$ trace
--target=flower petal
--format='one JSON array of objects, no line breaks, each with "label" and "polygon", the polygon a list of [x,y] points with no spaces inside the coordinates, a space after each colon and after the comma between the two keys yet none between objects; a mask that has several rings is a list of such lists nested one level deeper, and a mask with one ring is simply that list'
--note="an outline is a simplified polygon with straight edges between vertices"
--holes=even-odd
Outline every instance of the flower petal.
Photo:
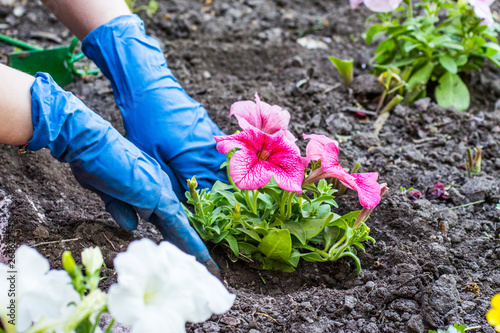
[{"label": "flower petal", "polygon": [[363,0],[350,0],[350,5],[352,9],[357,9],[355,8],[359,7],[360,4],[363,3]]},{"label": "flower petal", "polygon": [[366,208],[372,209],[376,207],[379,203],[381,199],[380,192],[380,186],[377,181],[378,177],[378,173],[374,172],[370,173],[360,173],[351,175],[355,180],[356,188],[361,205]]},{"label": "flower petal", "polygon": [[225,137],[216,137],[217,144],[217,148],[221,153],[228,152],[235,147],[242,148],[234,153],[229,162],[229,172],[234,182],[240,189],[253,190],[257,189],[267,184],[273,176],[281,188],[285,190],[301,193],[301,188],[305,167],[301,158],[298,148],[295,143],[288,141],[285,137],[283,129],[272,136],[253,128],[249,128],[240,133]]},{"label": "flower petal", "polygon": [[259,108],[257,106],[253,101],[240,101],[232,104],[230,111],[229,117],[234,115],[238,121],[239,126],[244,130],[252,126],[258,129],[262,128],[262,120]]},{"label": "flower petal", "polygon": [[229,174],[238,188],[246,190],[255,190],[264,186],[270,181],[273,176],[265,162],[266,161],[259,161],[255,152],[246,149],[244,150],[240,150],[234,153],[229,162]]},{"label": "flower petal", "polygon": [[324,135],[320,135],[312,134],[308,135],[303,133],[303,138],[312,140],[307,144],[306,151],[306,156],[314,160],[319,160],[322,156],[323,151],[325,146],[330,143],[334,143],[338,148],[338,142],[329,138]]},{"label": "flower petal", "polygon": [[365,6],[369,8],[371,11],[378,12],[388,12],[393,11],[398,8],[402,1],[403,0],[364,0],[364,2]]},{"label": "flower petal", "polygon": [[494,22],[489,4],[485,3],[486,2],[477,1],[477,4],[473,6],[474,12],[479,18],[483,19],[483,24],[490,26]]},{"label": "flower petal", "polygon": [[290,113],[287,111],[276,105],[271,106],[270,104],[261,101],[257,93],[256,92],[255,97],[257,107],[260,111],[262,121],[262,125],[260,129],[264,132],[268,134],[273,134],[281,130],[287,130],[289,124],[290,118]]}]

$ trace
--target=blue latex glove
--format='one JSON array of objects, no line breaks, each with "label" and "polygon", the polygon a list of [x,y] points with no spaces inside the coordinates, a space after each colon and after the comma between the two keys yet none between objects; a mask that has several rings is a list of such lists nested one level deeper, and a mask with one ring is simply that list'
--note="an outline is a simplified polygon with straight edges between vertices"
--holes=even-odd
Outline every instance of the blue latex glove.
[{"label": "blue latex glove", "polygon": [[219,168],[226,159],[225,155],[218,153],[213,135],[225,135],[209,117],[205,109],[190,97],[179,84],[168,67],[158,42],[145,34],[144,24],[137,15],[128,15],[118,17],[92,31],[82,42],[82,51],[96,63],[112,84],[116,102],[122,112],[127,138],[145,152],[157,160],[164,170],[172,169],[177,179],[174,189],[179,200],[185,200],[186,180],[195,175],[200,188],[210,188],[216,180],[227,182],[226,172]]},{"label": "blue latex glove", "polygon": [[108,210],[121,225],[129,230],[137,228],[137,214],[154,224],[160,231],[164,238],[177,246],[182,250],[193,255],[215,273],[217,269],[204,244],[189,223],[178,200],[173,191],[170,179],[157,162],[119,134],[110,124],[88,108],[76,96],[61,89],[48,74],[38,73],[35,81],[31,88],[32,102],[32,114],[34,134],[27,147],[30,151],[49,147],[53,156],[60,161],[69,163],[76,178],[83,186],[92,190],[99,194],[105,202]]}]

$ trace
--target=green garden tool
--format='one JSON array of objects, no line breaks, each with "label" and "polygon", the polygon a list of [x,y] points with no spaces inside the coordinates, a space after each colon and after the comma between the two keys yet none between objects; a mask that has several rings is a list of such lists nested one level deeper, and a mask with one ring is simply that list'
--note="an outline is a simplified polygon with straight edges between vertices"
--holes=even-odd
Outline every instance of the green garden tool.
[{"label": "green garden tool", "polygon": [[10,66],[29,74],[33,75],[37,72],[48,72],[60,86],[65,86],[73,81],[73,75],[79,76],[96,74],[100,71],[96,69],[89,70],[87,69],[77,69],[73,64],[84,57],[84,53],[73,54],[78,42],[78,38],[74,38],[69,46],[64,46],[55,48],[45,49],[5,35],[0,34],[0,41],[20,48],[27,51],[15,52],[8,55]]}]

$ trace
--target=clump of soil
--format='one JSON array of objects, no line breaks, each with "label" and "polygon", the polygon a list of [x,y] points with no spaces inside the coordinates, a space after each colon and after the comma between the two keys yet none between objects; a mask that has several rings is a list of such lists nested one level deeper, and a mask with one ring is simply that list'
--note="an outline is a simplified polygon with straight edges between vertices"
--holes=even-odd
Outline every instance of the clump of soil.
[{"label": "clump of soil", "polygon": [[[495,332],[485,319],[491,297],[500,291],[500,243],[498,237],[499,212],[494,208],[499,199],[500,143],[500,112],[493,107],[500,93],[499,70],[488,64],[482,73],[474,73],[469,78],[473,102],[468,114],[423,101],[417,107],[397,106],[377,137],[374,133],[374,118],[356,119],[351,111],[358,101],[370,108],[375,104],[372,85],[368,76],[373,48],[366,46],[360,36],[369,12],[365,9],[351,10],[347,1],[309,1],[219,0],[212,2],[167,0],[160,2],[160,9],[152,18],[144,17],[149,34],[161,40],[170,67],[188,92],[205,106],[213,119],[229,134],[237,129],[235,121],[227,117],[230,105],[237,100],[252,99],[256,91],[264,101],[287,108],[292,115],[291,129],[294,134],[310,133],[347,136],[340,146],[344,166],[362,163],[360,172],[377,171],[391,189],[368,221],[376,245],[366,244],[367,252],[360,255],[363,270],[358,277],[353,263],[347,259],[332,263],[301,263],[295,273],[254,270],[243,263],[228,260],[223,247],[210,248],[222,271],[224,284],[238,296],[231,310],[204,323],[187,325],[188,332],[421,332],[455,323],[483,326],[482,332]],[[133,240],[146,236],[160,242],[161,237],[152,225],[145,222],[132,235],[122,231],[106,212],[98,196],[79,187],[67,166],[52,159],[46,150],[19,156],[15,147],[0,144],[0,231],[9,232],[9,240],[34,246],[50,260],[52,267],[60,268],[61,253],[66,249],[78,253],[87,246],[101,246],[108,269],[103,274],[113,276],[113,258]],[[35,39],[32,31],[43,30],[69,43],[71,36],[55,18],[36,2],[27,2],[24,16],[14,17],[10,8],[0,7],[0,32],[44,46],[56,46],[54,39]],[[84,80],[78,79],[67,87],[123,133],[123,125],[108,81],[102,75]],[[356,90],[352,95],[340,84],[342,80],[328,60],[329,55],[355,59]],[[450,187],[448,200],[409,200],[399,189],[413,187],[423,192],[439,181]],[[469,180],[463,169],[466,147],[483,146],[482,173]],[[360,208],[354,192],[339,198],[339,214]],[[307,50],[295,41],[303,35],[326,42],[328,49]],[[6,63],[6,54],[14,49],[0,43],[0,62]],[[456,206],[476,201],[480,203],[460,208]],[[114,276],[104,282],[109,285],[115,281]]]}]

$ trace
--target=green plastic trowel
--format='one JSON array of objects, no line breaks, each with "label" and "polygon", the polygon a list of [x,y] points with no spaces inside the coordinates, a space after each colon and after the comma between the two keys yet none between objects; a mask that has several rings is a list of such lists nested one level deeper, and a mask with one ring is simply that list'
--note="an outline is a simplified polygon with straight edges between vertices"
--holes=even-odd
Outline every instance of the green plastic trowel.
[{"label": "green plastic trowel", "polygon": [[65,86],[73,81],[73,75],[90,75],[99,73],[98,69],[87,70],[77,69],[73,66],[76,62],[84,57],[84,53],[73,54],[79,39],[74,37],[70,45],[54,48],[46,49],[33,45],[27,43],[18,39],[10,37],[6,35],[0,34],[0,41],[20,48],[26,51],[12,53],[8,54],[9,64],[12,67],[32,75],[38,72],[48,72],[60,86]]}]

